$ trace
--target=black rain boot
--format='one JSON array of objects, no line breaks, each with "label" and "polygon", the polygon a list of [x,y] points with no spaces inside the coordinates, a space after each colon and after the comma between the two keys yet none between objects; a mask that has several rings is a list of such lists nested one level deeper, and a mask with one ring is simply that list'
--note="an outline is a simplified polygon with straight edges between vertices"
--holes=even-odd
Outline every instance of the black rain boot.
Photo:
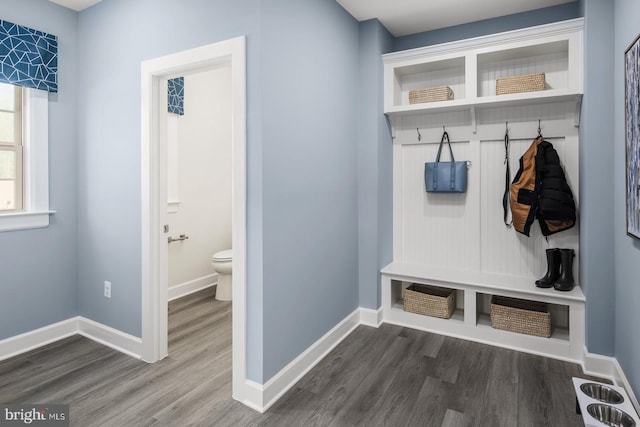
[{"label": "black rain boot", "polygon": [[560,250],[556,248],[552,249],[546,249],[546,254],[548,269],[546,275],[542,278],[536,281],[535,284],[537,287],[544,288],[548,288],[553,287],[555,282],[557,281],[560,274]]},{"label": "black rain boot", "polygon": [[561,269],[561,277],[557,281],[554,286],[555,289],[559,291],[571,291],[575,285],[572,270],[572,264],[574,256],[574,249],[560,249],[560,255],[562,268]]}]

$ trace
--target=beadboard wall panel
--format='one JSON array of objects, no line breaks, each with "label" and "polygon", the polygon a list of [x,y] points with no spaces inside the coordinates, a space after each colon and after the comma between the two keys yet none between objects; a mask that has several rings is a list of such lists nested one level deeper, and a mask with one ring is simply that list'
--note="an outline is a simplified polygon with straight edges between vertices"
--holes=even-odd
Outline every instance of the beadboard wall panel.
[{"label": "beadboard wall panel", "polygon": [[491,96],[496,95],[496,78],[517,76],[540,73],[545,73],[546,87],[549,89],[564,89],[568,87],[567,73],[568,67],[568,59],[566,51],[562,52],[556,52],[521,58],[498,59],[488,62],[482,61],[482,55],[479,60],[479,67],[478,92],[479,96]]},{"label": "beadboard wall panel", "polygon": [[401,83],[401,104],[406,105],[410,104],[409,99],[409,91],[414,90],[423,89],[428,87],[447,86],[453,91],[454,99],[460,99],[465,98],[466,93],[465,88],[465,70],[463,66],[452,68],[438,69],[427,72],[408,75],[403,77]]},{"label": "beadboard wall panel", "polygon": [[[468,123],[469,112],[447,112],[425,116],[406,116],[396,122],[394,143],[395,205],[394,260],[404,263],[430,265],[439,268],[474,271],[535,279],[544,275],[546,268],[545,249],[552,247],[572,248],[578,251],[578,227],[544,238],[536,221],[533,226],[529,238],[504,225],[502,199],[505,188],[505,159],[504,136],[506,125],[510,134],[510,183],[518,171],[520,158],[536,137],[539,124],[547,140],[552,143],[557,151],[577,203],[578,189],[578,138],[572,114],[576,106],[570,104],[544,105],[488,109],[479,112],[476,133]],[[424,179],[424,163],[435,160],[444,123],[450,136],[456,160],[467,160],[471,162],[468,172],[468,188],[465,194],[426,193]],[[449,161],[448,149],[444,147],[442,161]],[[577,264],[573,271],[579,271]]]},{"label": "beadboard wall panel", "polygon": [[[425,162],[434,161],[439,145],[434,143],[403,145],[401,151],[402,211],[404,212],[401,250],[404,262],[420,264],[436,265],[445,268],[467,269],[474,270],[479,267],[478,237],[479,217],[479,172],[473,165],[478,162],[478,143],[463,142],[451,143],[457,160],[467,160],[473,162],[468,171],[469,175],[467,193],[427,193],[425,189],[424,172]],[[448,148],[443,148],[444,153],[441,160],[448,161],[449,157]]]},{"label": "beadboard wall panel", "polygon": [[[481,172],[482,193],[481,198],[481,270],[489,272],[528,276],[536,276],[541,272],[545,261],[541,255],[544,251],[545,241],[539,230],[537,223],[532,228],[531,237],[527,237],[515,231],[512,227],[508,228],[504,225],[502,200],[505,184],[505,157],[504,140],[497,141],[486,141],[482,143],[481,158],[482,167]],[[531,144],[532,140],[518,140],[510,142],[511,183],[518,169],[519,158]],[[511,216],[509,211],[509,221]]]},{"label": "beadboard wall panel", "polygon": [[[576,228],[545,238],[542,234],[536,220],[528,237],[516,232],[513,228],[507,228],[504,223],[502,200],[505,184],[504,139],[497,141],[482,141],[481,146],[481,238],[481,271],[486,272],[531,277],[541,277],[546,271],[546,260],[543,252],[550,247],[578,248],[578,233]],[[573,159],[577,157],[575,140],[571,138],[548,138],[558,153],[561,163],[564,167],[568,182],[577,183],[577,172]],[[510,183],[519,169],[519,158],[528,148],[533,141],[528,139],[510,140]],[[577,184],[571,185],[573,193],[578,194]],[[509,221],[511,216],[509,211]]]}]

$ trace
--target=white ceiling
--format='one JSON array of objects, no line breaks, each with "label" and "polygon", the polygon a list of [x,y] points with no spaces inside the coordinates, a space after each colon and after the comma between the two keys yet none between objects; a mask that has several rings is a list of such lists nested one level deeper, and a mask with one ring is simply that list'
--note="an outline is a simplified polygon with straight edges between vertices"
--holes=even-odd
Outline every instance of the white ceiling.
[{"label": "white ceiling", "polygon": [[78,11],[88,8],[103,0],[48,0],[73,10]]},{"label": "white ceiling", "polygon": [[575,0],[336,0],[340,5],[359,21],[377,18],[395,37],[431,30],[512,14],[570,2]]}]

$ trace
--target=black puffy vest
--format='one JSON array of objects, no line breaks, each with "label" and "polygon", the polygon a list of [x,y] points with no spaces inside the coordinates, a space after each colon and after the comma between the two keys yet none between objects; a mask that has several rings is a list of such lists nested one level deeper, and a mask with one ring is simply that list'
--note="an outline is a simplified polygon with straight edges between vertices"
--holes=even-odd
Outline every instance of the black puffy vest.
[{"label": "black puffy vest", "polygon": [[576,220],[576,210],[572,192],[568,184],[557,153],[552,144],[538,136],[520,159],[520,167],[511,185],[510,192],[512,217],[514,228],[519,232],[528,236],[533,222],[537,217],[543,235],[547,236],[574,227]]}]

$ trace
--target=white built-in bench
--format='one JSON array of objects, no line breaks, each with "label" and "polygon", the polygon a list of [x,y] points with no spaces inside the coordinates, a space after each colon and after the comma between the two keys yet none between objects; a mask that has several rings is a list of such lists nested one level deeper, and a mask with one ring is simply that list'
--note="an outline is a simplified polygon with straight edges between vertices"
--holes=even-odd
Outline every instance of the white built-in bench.
[{"label": "white built-in bench", "polygon": [[[382,305],[384,322],[527,352],[577,362],[583,361],[584,329],[585,298],[579,286],[568,292],[537,288],[531,278],[443,269],[418,265],[391,263],[382,269]],[[546,338],[505,331],[492,328],[489,315],[490,299],[492,295],[497,295],[548,303],[552,316],[552,337]],[[406,312],[403,310],[402,289],[413,283],[432,285],[457,290],[457,308],[450,320]]]}]

